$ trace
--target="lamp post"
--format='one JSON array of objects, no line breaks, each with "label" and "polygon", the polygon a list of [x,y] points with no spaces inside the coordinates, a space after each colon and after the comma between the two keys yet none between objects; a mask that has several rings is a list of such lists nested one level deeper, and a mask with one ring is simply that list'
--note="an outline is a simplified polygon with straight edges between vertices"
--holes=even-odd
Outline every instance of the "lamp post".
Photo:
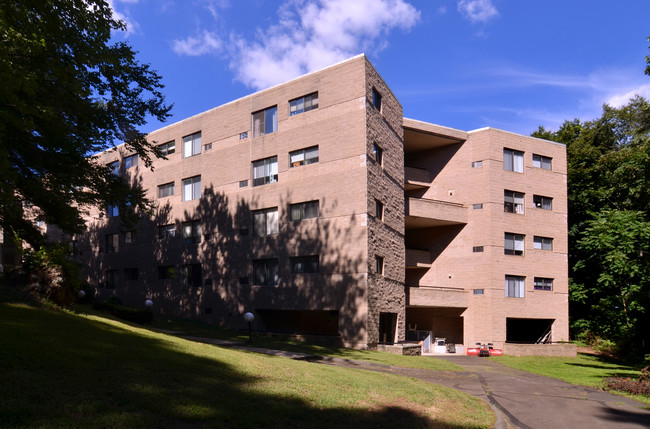
[{"label": "lamp post", "polygon": [[243,315],[245,319],[248,323],[249,339],[248,343],[252,343],[252,322],[254,321],[255,317],[252,312],[248,312]]},{"label": "lamp post", "polygon": [[152,300],[148,299],[146,300],[145,301],[145,306],[150,310],[153,305],[153,304]]}]

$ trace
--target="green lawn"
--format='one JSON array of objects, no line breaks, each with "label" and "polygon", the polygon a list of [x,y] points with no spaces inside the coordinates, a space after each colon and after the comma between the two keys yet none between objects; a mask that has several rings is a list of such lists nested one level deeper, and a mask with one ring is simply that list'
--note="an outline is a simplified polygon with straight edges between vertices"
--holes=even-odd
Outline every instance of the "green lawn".
[{"label": "green lawn", "polygon": [[492,427],[494,415],[484,402],[460,392],[408,378],[359,370],[353,370],[251,353],[196,343],[96,316],[83,316],[67,312],[35,308],[27,305],[0,303],[0,428],[34,427],[46,428],[223,427]]}]

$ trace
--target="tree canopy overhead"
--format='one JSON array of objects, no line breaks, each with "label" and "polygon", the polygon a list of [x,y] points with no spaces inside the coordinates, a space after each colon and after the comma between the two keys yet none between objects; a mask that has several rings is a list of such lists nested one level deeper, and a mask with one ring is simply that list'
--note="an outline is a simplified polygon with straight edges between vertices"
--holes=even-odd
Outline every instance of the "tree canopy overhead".
[{"label": "tree canopy overhead", "polygon": [[85,207],[104,204],[108,201],[143,208],[145,204],[144,193],[110,172],[108,168],[97,163],[91,155],[112,147],[115,142],[124,142],[126,149],[137,154],[146,167],[151,167],[152,156],[160,156],[159,152],[139,129],[150,116],[163,122],[169,115],[170,106],[165,104],[160,76],[147,64],[140,63],[128,43],[111,40],[112,32],[125,30],[124,23],[113,18],[111,8],[104,0],[3,0],[0,10],[0,159],[0,221],[5,231],[14,230],[33,245],[39,243],[42,234],[24,217],[23,206],[33,206],[41,219],[69,233],[80,231],[84,227],[81,215]]}]

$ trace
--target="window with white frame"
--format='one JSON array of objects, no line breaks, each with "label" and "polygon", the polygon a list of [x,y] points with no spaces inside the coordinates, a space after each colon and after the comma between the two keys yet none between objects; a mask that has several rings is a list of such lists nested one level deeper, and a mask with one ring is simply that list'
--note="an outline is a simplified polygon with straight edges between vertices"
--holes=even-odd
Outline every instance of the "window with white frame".
[{"label": "window with white frame", "polygon": [[520,214],[524,214],[524,193],[517,192],[508,190],[504,190],[504,212],[511,213]]},{"label": "window with white frame", "polygon": [[533,202],[535,207],[538,208],[546,210],[552,210],[552,202],[553,198],[539,195],[533,195]]},{"label": "window with white frame", "polygon": [[504,254],[509,255],[523,256],[524,252],[524,244],[525,236],[521,234],[505,233],[504,236]]},{"label": "window with white frame", "polygon": [[193,244],[201,242],[201,225],[200,220],[194,220],[192,221],[184,222],[182,225],[183,240],[184,244]]},{"label": "window with white frame", "polygon": [[536,154],[533,154],[532,159],[532,163],[533,167],[540,168],[548,170],[552,170],[552,158]]},{"label": "window with white frame", "polygon": [[158,236],[161,240],[162,239],[172,238],[176,236],[176,231],[175,226],[174,224],[170,224],[168,225],[162,225],[158,227]]},{"label": "window with white frame", "polygon": [[503,159],[504,157],[503,165],[505,170],[523,173],[523,157],[524,153],[520,151],[504,148],[503,151]]},{"label": "window with white frame", "polygon": [[519,276],[505,275],[505,296],[510,297],[523,298],[525,295],[525,277]]},{"label": "window with white frame", "polygon": [[119,216],[119,208],[117,204],[108,204],[107,207],[107,217],[115,217]]},{"label": "window with white frame", "polygon": [[553,278],[534,277],[534,290],[548,291],[552,291],[553,289]]},{"label": "window with white frame", "polygon": [[278,208],[276,207],[266,209],[253,211],[254,226],[253,231],[253,235],[258,237],[275,234],[279,234],[278,212]]},{"label": "window with white frame", "polygon": [[481,161],[475,161],[471,163],[471,167],[474,168],[481,168],[483,165],[482,159]]},{"label": "window with white frame", "polygon": [[276,156],[252,162],[253,172],[253,186],[258,186],[271,183],[274,183],[278,181],[278,163],[277,156]]},{"label": "window with white frame", "polygon": [[318,146],[315,146],[307,148],[294,151],[289,153],[289,164],[291,168],[315,163],[319,162],[319,150]]},{"label": "window with white frame", "polygon": [[167,142],[160,145],[158,147],[162,155],[167,156],[175,153],[175,141],[173,140],[168,142]]},{"label": "window with white frame", "polygon": [[538,236],[534,236],[534,249],[547,250],[553,250],[553,238],[547,237]]},{"label": "window with white frame", "polygon": [[253,138],[276,132],[278,123],[277,120],[277,106],[273,106],[257,112],[252,113],[252,136]]},{"label": "window with white frame", "polygon": [[291,274],[312,273],[319,273],[319,255],[311,255],[309,256],[290,257]]},{"label": "window with white frame", "polygon": [[313,201],[310,201],[293,204],[290,205],[290,218],[292,221],[319,217],[319,203],[318,199]]},{"label": "window with white frame", "polygon": [[318,93],[317,92],[289,101],[290,109],[290,116],[292,116],[318,108]]},{"label": "window with white frame", "polygon": [[135,154],[124,158],[124,161],[125,169],[128,169],[137,166],[138,162],[138,156],[139,155]]},{"label": "window with white frame", "polygon": [[278,258],[271,258],[269,259],[265,259],[253,260],[253,266],[254,284],[256,285],[273,286],[278,285]]},{"label": "window with white frame", "polygon": [[202,145],[201,144],[201,131],[193,134],[183,137],[183,157],[186,158],[197,155],[201,154]]},{"label": "window with white frame", "polygon": [[183,201],[188,201],[201,198],[201,175],[183,179],[182,183],[183,191]]},{"label": "window with white frame", "polygon": [[169,196],[173,196],[175,192],[175,182],[171,182],[169,183],[163,184],[158,186],[158,198],[168,197]]}]

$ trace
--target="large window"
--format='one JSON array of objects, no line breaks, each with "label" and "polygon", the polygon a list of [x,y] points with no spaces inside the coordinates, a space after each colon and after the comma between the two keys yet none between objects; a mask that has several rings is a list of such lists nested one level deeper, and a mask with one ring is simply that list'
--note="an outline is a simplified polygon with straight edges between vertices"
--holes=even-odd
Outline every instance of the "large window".
[{"label": "large window", "polygon": [[534,205],[536,208],[540,208],[546,210],[552,210],[552,198],[538,195],[534,195],[533,198]]},{"label": "large window", "polygon": [[139,155],[135,154],[125,158],[124,161],[125,169],[129,169],[129,168],[137,166],[138,162],[138,156]]},{"label": "large window", "polygon": [[505,296],[510,297],[523,298],[525,294],[525,277],[519,276],[505,275]]},{"label": "large window", "polygon": [[273,106],[264,110],[256,112],[252,114],[252,137],[257,137],[276,132],[277,130],[277,106]]},{"label": "large window", "polygon": [[183,179],[182,183],[183,189],[183,201],[188,201],[201,198],[201,176],[194,176],[194,177]]},{"label": "large window", "polygon": [[276,234],[279,232],[278,215],[278,208],[276,207],[262,210],[258,210],[253,212],[254,222],[254,236],[263,236],[267,235]]},{"label": "large window", "polygon": [[305,112],[318,108],[318,94],[317,92],[290,101],[290,116]]},{"label": "large window", "polygon": [[290,258],[291,272],[292,274],[309,273],[319,273],[319,255],[311,255],[309,256],[304,256],[294,257]]},{"label": "large window", "polygon": [[114,175],[119,175],[119,161],[115,161],[108,164],[107,165],[111,171]]},{"label": "large window", "polygon": [[253,260],[254,284],[257,285],[264,285],[273,286],[278,284],[278,258],[269,259]]},{"label": "large window", "polygon": [[196,133],[183,137],[183,157],[185,158],[201,154],[202,145],[201,144],[201,131]]},{"label": "large window", "polygon": [[553,290],[553,279],[549,278],[535,277],[534,280],[534,290],[551,291]]},{"label": "large window", "polygon": [[504,211],[508,213],[524,214],[524,193],[517,192],[508,190],[504,190]]},{"label": "large window", "polygon": [[553,248],[553,238],[548,237],[534,236],[534,247],[535,249],[546,250],[552,250]]},{"label": "large window", "polygon": [[290,205],[290,220],[299,220],[311,218],[315,218],[319,217],[319,200],[314,200],[316,201],[311,201],[298,203]]},{"label": "large window", "polygon": [[175,153],[175,141],[169,141],[171,142],[164,143],[158,146],[159,149],[162,155],[167,156]]},{"label": "large window", "polygon": [[523,152],[510,149],[504,148],[503,153],[503,159],[504,157],[503,165],[505,170],[523,173]]},{"label": "large window", "polygon": [[164,184],[158,186],[158,197],[161,198],[171,196],[173,196],[175,192],[175,183],[173,182],[172,182]]},{"label": "large window", "polygon": [[171,224],[167,225],[163,225],[158,227],[158,237],[162,239],[171,238],[175,237],[176,233],[175,225],[174,224]]},{"label": "large window", "polygon": [[508,255],[512,255],[523,256],[524,252],[524,240],[525,236],[521,234],[505,233],[504,236],[504,254]]},{"label": "large window", "polygon": [[119,234],[107,234],[105,238],[106,244],[106,253],[114,253],[118,251],[119,241]]},{"label": "large window", "polygon": [[552,170],[552,158],[540,155],[535,154],[534,153],[532,158],[533,164],[532,162],[533,167],[540,168],[548,170]]},{"label": "large window", "polygon": [[182,223],[183,240],[184,244],[188,244],[199,243],[201,240],[201,225],[200,220],[196,220],[192,221]]},{"label": "large window", "polygon": [[382,103],[382,97],[380,93],[374,88],[372,90],[372,104],[380,111],[381,111]]},{"label": "large window", "polygon": [[271,183],[274,183],[278,181],[278,165],[277,156],[272,157],[256,161],[253,162],[253,186],[258,186]]},{"label": "large window", "polygon": [[184,286],[198,287],[202,286],[202,281],[201,264],[188,264],[181,267],[181,281]]},{"label": "large window", "polygon": [[319,160],[319,151],[318,146],[314,146],[309,148],[297,150],[289,153],[290,161],[290,166],[291,168],[303,165],[309,165],[307,164],[317,163]]},{"label": "large window", "polygon": [[107,217],[115,217],[119,216],[119,207],[115,204],[108,204],[107,207]]}]

